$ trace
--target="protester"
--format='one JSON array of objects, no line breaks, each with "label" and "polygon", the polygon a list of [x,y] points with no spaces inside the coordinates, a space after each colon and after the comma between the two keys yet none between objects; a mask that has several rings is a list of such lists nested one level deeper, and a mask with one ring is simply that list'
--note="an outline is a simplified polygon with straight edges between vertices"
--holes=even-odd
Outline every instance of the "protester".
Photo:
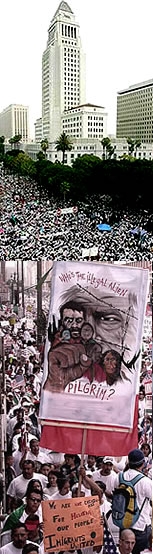
[{"label": "protester", "polygon": [[[100,195],[87,198],[85,202],[78,202],[78,216],[71,214],[57,216],[57,209],[65,206],[64,201],[52,199],[48,200],[48,194],[42,190],[42,197],[39,202],[39,192],[35,182],[27,178],[22,177],[19,184],[18,178],[8,174],[4,176],[4,169],[0,168],[0,178],[5,190],[1,220],[1,235],[0,258],[8,260],[15,259],[39,259],[44,256],[51,260],[79,260],[84,259],[83,249],[91,250],[95,246],[99,252],[97,256],[99,261],[135,260],[152,259],[151,249],[153,245],[153,240],[150,232],[144,233],[142,237],[138,234],[132,234],[131,231],[138,227],[147,231],[147,227],[152,217],[148,211],[123,209],[118,206],[118,210],[110,204],[110,197],[106,195]],[[112,230],[109,234],[105,231],[101,233],[97,228],[97,224],[106,222],[111,224]],[[72,206],[72,202],[68,201],[67,207]],[[24,203],[20,202],[20,197],[24,197]],[[92,214],[96,214],[94,222]],[[91,257],[89,252],[86,257]]]},{"label": "protester", "polygon": [[[140,512],[138,519],[132,527],[132,529],[135,535],[136,542],[133,550],[133,554],[140,554],[140,552],[148,546],[148,539],[150,534],[151,526],[151,521],[150,504],[152,501],[152,485],[151,481],[147,476],[143,475],[141,479],[134,486],[136,497],[137,502]],[[124,479],[130,481],[142,472],[144,464],[144,456],[143,452],[139,449],[135,449],[130,451],[128,457],[129,468],[124,473]],[[117,476],[114,485],[114,490],[119,484],[119,476]]]},{"label": "protester", "polygon": [[119,543],[119,550],[120,554],[132,554],[134,546],[135,546],[135,536],[132,530],[130,529],[125,529],[121,531],[121,533]]}]

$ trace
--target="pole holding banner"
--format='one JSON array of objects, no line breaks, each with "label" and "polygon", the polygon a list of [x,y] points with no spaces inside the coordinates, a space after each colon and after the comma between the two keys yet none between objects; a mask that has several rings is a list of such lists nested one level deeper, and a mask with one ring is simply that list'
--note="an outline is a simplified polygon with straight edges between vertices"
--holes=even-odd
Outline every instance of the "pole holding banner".
[{"label": "pole holding banner", "polygon": [[[81,467],[85,466],[84,465],[84,458],[86,442],[87,434],[87,430],[88,429],[84,428],[83,433],[82,447],[81,458]],[[78,491],[78,497],[80,497],[81,489],[82,477],[80,474],[79,478]]]}]

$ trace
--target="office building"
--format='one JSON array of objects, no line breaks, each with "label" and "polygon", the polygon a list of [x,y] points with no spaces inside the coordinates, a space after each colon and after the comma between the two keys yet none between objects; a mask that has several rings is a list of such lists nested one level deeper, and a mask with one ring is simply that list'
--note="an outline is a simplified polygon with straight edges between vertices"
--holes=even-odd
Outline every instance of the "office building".
[{"label": "office building", "polygon": [[117,131],[116,133],[117,137],[130,137],[135,140],[139,140],[144,143],[153,143],[153,79],[130,86],[128,89],[118,91],[117,102]]},{"label": "office building", "polygon": [[79,24],[75,21],[75,16],[66,1],[61,1],[49,26],[47,46],[43,54],[42,61],[42,108],[43,130],[43,137],[48,138],[49,142],[53,142],[57,140],[62,131],[62,121],[61,117],[64,112],[77,106],[85,104],[86,100],[86,87],[85,64],[85,57],[81,43]]},{"label": "office building", "polygon": [[107,114],[103,107],[90,104],[84,104],[73,108],[67,111],[65,111],[62,117],[63,131],[68,135],[74,138],[80,138],[84,139],[91,138],[102,140],[103,136],[106,136],[107,130]]},{"label": "office building", "polygon": [[40,143],[43,138],[43,133],[42,118],[38,118],[35,123],[34,126],[35,124],[35,142],[38,143],[38,142]]},{"label": "office building", "polygon": [[0,113],[0,135],[4,135],[6,139],[10,139],[16,135],[21,135],[22,139],[21,138],[22,142],[27,143],[29,140],[29,110],[28,106],[24,106],[19,104],[11,104]]}]

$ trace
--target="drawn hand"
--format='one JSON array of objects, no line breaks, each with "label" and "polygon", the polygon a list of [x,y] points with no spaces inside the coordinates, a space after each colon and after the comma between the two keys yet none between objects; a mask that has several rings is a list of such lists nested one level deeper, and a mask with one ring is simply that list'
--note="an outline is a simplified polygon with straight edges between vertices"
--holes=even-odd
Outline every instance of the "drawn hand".
[{"label": "drawn hand", "polygon": [[92,364],[92,359],[87,356],[86,350],[84,345],[80,343],[72,344],[62,343],[49,352],[48,360],[49,359],[48,365],[49,367],[48,377],[46,382],[43,389],[50,391],[55,392],[62,392],[65,388],[70,382],[83,376],[83,375]]}]

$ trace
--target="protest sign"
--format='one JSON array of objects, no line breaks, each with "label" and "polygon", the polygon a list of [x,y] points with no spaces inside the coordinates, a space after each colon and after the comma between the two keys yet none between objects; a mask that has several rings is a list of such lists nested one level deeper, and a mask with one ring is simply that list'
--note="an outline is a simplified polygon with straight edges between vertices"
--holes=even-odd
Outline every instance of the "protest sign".
[{"label": "protest sign", "polygon": [[95,425],[107,425],[113,427],[117,426],[128,429],[132,428],[134,415],[135,397],[138,390],[140,362],[140,355],[144,315],[145,311],[148,279],[148,271],[139,269],[109,265],[79,262],[54,262],[52,277],[51,302],[49,316],[49,321],[52,331],[52,342],[46,341],[43,385],[42,389],[40,418],[46,419],[84,423]]},{"label": "protest sign", "polygon": [[42,501],[42,507],[44,527],[44,546],[45,552],[59,551],[76,550],[88,547],[99,546],[103,544],[103,529],[100,520],[101,517],[100,512],[99,498],[95,496],[80,498],[64,499],[64,495],[62,500],[55,500],[51,499],[47,501]]},{"label": "protest sign", "polygon": [[[70,428],[111,431],[126,433],[131,433],[136,426],[137,410],[136,398],[139,388],[140,358],[144,318],[148,288],[149,271],[136,268],[110,264],[97,264],[85,262],[54,262],[52,275],[51,292],[51,300],[48,324],[50,330],[49,337],[46,341],[44,361],[44,371],[41,396],[40,411],[40,417],[44,426],[51,424]],[[125,435],[121,441],[114,439],[111,444],[107,434],[107,440],[105,444],[105,437],[103,433],[101,451],[97,451],[99,444],[95,442],[94,454],[102,454],[107,445],[109,454],[118,455],[118,445],[123,443],[124,453],[128,453],[128,446]],[[47,431],[43,429],[41,442],[42,446],[50,447],[49,439],[50,426]],[[86,440],[90,449],[85,453],[93,453],[93,440],[89,441],[89,434]],[[61,443],[67,452],[67,440]],[[54,448],[56,449],[53,432],[50,442],[54,441]],[[133,447],[137,446],[135,434],[135,441]]]},{"label": "protest sign", "polygon": [[76,206],[72,207],[66,208],[58,208],[57,211],[56,215],[58,216],[62,215],[71,214],[77,214],[78,212],[78,207]]}]

